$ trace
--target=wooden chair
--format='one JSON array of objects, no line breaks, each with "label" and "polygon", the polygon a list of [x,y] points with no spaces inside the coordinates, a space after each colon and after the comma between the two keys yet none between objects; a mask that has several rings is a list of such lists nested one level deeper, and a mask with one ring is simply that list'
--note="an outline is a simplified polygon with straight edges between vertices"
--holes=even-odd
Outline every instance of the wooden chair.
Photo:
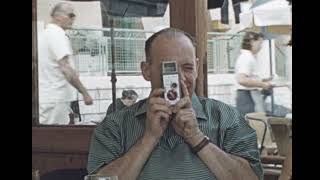
[{"label": "wooden chair", "polygon": [[281,174],[279,178],[279,180],[291,180],[292,178],[292,138],[290,134],[289,144],[288,142],[288,147],[287,151],[286,158],[284,161],[284,162]]},{"label": "wooden chair", "polygon": [[[291,120],[286,118],[273,117],[267,116],[262,113],[250,113],[246,115],[246,120],[250,120],[259,121],[263,124],[262,129],[257,132],[258,138],[260,132],[260,140],[262,135],[260,154],[261,152],[261,161],[263,165],[265,177],[265,180],[277,180],[284,173],[289,174],[285,169],[287,166],[290,169],[290,163],[285,161],[288,161],[286,156],[288,151],[292,148],[288,146],[289,140],[289,136],[291,132]],[[271,144],[269,143],[274,140],[278,151],[277,155],[266,153],[267,151],[262,150],[270,150],[265,147],[266,143],[267,144]],[[269,129],[269,139],[267,143],[265,139],[268,134],[267,129]],[[285,166],[286,162],[289,164]],[[269,128],[267,128],[269,124]],[[278,165],[284,166],[282,167]],[[263,132],[260,131],[263,130]],[[290,175],[290,170],[289,172]]]},{"label": "wooden chair", "polygon": [[255,128],[258,140],[258,144],[260,152],[261,155],[265,153],[266,151],[270,151],[272,149],[276,150],[276,146],[275,139],[272,132],[270,125],[268,125],[268,119],[269,117],[264,114],[266,113],[249,113],[245,115],[246,122],[247,120],[249,124],[254,130]]},{"label": "wooden chair", "polygon": [[282,170],[280,175],[279,180],[291,180],[292,178],[292,121],[291,119],[283,118],[270,118],[267,122],[271,125],[276,141],[279,150],[279,154],[286,157],[285,158],[283,164]]}]

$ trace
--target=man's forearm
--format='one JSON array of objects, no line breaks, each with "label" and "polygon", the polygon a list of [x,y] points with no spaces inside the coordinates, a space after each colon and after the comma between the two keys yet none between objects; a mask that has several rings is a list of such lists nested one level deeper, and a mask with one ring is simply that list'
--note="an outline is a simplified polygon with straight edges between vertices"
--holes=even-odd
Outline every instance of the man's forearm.
[{"label": "man's forearm", "polygon": [[131,148],[126,154],[119,158],[106,165],[99,170],[97,174],[108,174],[117,175],[119,180],[135,180],[139,175],[145,163],[146,162],[157,143],[157,140],[145,136],[138,140],[136,144],[131,147]]},{"label": "man's forearm", "polygon": [[70,66],[66,66],[62,68],[62,71],[67,81],[74,87],[83,95],[88,95],[88,93],[86,89],[81,82],[75,70],[73,70]]},{"label": "man's forearm", "polygon": [[270,77],[268,78],[263,78],[262,81],[264,82],[268,82],[272,80],[274,78]]},{"label": "man's forearm", "polygon": [[199,154],[198,155],[203,162],[208,166],[210,170],[214,173],[218,180],[258,180],[257,176],[252,169],[249,164],[245,159],[226,153],[220,149],[215,145],[211,143],[210,143],[197,153]]},{"label": "man's forearm", "polygon": [[83,95],[88,95],[87,89],[84,87],[79,78],[76,74],[74,74],[69,82],[72,86],[73,86]]},{"label": "man's forearm", "polygon": [[240,82],[241,85],[248,87],[258,87],[263,88],[264,82],[258,80],[246,78],[245,80],[241,81]]}]

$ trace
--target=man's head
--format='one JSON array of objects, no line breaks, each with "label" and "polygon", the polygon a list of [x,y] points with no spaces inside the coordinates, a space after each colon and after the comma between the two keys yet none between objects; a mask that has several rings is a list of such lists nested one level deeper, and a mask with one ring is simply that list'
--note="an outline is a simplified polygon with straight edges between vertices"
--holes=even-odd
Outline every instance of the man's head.
[{"label": "man's head", "polygon": [[146,80],[151,82],[152,89],[158,88],[162,88],[161,75],[161,63],[164,61],[176,61],[181,76],[180,77],[186,85],[191,98],[193,92],[195,88],[197,75],[198,71],[198,59],[196,58],[195,47],[195,41],[191,36],[184,32],[180,30],[172,28],[167,28],[152,35],[146,42],[145,46],[146,62],[141,62],[141,68],[143,76]]},{"label": "man's head", "polygon": [[133,90],[124,90],[122,91],[122,95],[121,99],[123,103],[127,106],[129,106],[133,105],[136,101],[138,97],[138,94]]},{"label": "man's head", "polygon": [[71,4],[64,2],[60,2],[54,6],[51,12],[51,14],[52,22],[60,26],[61,28],[66,29],[70,29],[75,19],[75,16],[73,7]]},{"label": "man's head", "polygon": [[262,33],[250,32],[246,32],[246,34],[244,36],[242,43],[242,49],[250,50],[254,54],[258,53],[260,51],[263,40],[263,36],[264,37]]}]

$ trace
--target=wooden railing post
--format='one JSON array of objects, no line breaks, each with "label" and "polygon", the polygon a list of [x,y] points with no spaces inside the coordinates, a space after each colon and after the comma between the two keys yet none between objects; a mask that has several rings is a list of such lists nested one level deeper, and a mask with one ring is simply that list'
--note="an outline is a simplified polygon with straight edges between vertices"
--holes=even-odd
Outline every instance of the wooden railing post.
[{"label": "wooden railing post", "polygon": [[195,93],[199,96],[208,96],[207,91],[207,39],[208,23],[208,19],[207,0],[170,0],[170,26],[176,28],[180,29],[194,36],[197,42],[196,55],[199,59],[199,69]]}]

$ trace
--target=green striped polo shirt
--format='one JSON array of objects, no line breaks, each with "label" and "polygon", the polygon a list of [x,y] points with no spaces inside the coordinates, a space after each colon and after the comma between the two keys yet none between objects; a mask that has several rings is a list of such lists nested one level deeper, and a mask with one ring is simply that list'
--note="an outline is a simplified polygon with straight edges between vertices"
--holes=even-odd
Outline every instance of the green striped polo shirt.
[{"label": "green striped polo shirt", "polygon": [[[115,102],[116,104],[116,110],[114,111],[118,111],[127,106],[122,102],[121,98],[117,98]],[[108,108],[107,111],[106,115],[107,115],[113,112],[113,103],[111,103]]]},{"label": "green striped polo shirt", "polygon": [[[234,108],[216,100],[206,98],[198,97],[194,94],[192,97],[192,105],[195,111],[199,126],[202,132],[209,137],[212,142],[225,152],[244,158],[250,163],[251,167],[260,179],[263,179],[263,173],[257,143],[256,131],[250,127],[242,115]],[[89,174],[95,173],[100,167],[124,155],[137,141],[143,134],[145,127],[146,113],[148,104],[148,100],[144,99],[131,106],[109,115],[97,126],[92,136],[87,167]],[[192,153],[187,143],[185,143],[182,137],[175,133],[173,127],[169,124],[163,136],[150,155],[141,172],[138,179],[143,180],[217,180],[213,171],[212,173],[202,160],[196,155]]]}]

